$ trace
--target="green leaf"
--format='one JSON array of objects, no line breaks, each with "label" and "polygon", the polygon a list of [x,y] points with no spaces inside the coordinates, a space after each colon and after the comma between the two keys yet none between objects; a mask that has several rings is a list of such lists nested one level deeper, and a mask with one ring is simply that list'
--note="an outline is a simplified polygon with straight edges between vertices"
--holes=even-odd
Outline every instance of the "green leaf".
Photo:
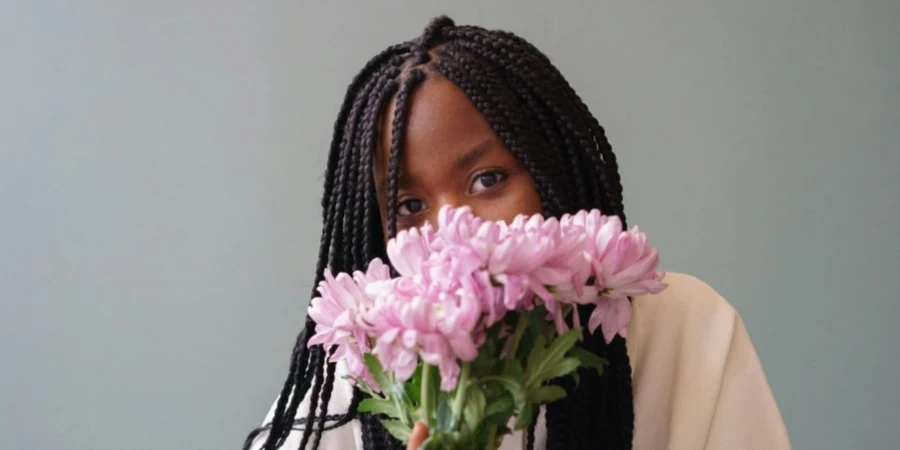
[{"label": "green leaf", "polygon": [[384,414],[393,418],[401,418],[401,414],[398,410],[394,403],[390,400],[378,398],[368,398],[361,401],[357,409],[360,412],[369,412],[375,414]]},{"label": "green leaf", "polygon": [[392,401],[397,411],[397,415],[393,417],[401,419],[405,425],[410,426],[414,423],[414,419],[412,415],[414,408],[409,396],[406,391],[404,384],[395,383],[388,399]]},{"label": "green leaf", "polygon": [[489,336],[479,350],[478,356],[476,358],[472,363],[472,369],[475,374],[485,374],[492,373],[494,368],[499,361],[495,353],[495,343]]},{"label": "green leaf", "polygon": [[527,364],[529,372],[533,370],[534,367],[538,366],[543,358],[546,344],[544,337],[542,335],[538,335],[529,354],[527,358]]},{"label": "green leaf", "polygon": [[397,439],[403,442],[408,442],[411,435],[411,429],[398,420],[383,420],[382,424],[387,431],[393,436]]},{"label": "green leaf", "polygon": [[419,405],[421,401],[420,399],[421,393],[421,385],[422,365],[418,365],[415,371],[410,379],[403,383],[407,397],[411,405]]},{"label": "green leaf", "polygon": [[528,326],[527,324],[530,334],[537,335],[541,334],[544,329],[549,328],[548,323],[545,318],[546,318],[546,310],[543,306],[539,306],[534,309],[529,317]]},{"label": "green leaf", "polygon": [[484,417],[481,421],[479,428],[484,433],[492,427],[496,429],[505,429],[514,413],[515,403],[512,396],[509,392],[504,390],[498,397],[488,397]]},{"label": "green leaf", "polygon": [[450,406],[450,402],[445,398],[441,398],[438,402],[436,413],[436,426],[438,430],[446,431],[450,431],[453,416],[452,409]]},{"label": "green leaf", "polygon": [[531,423],[533,416],[533,405],[529,401],[519,405],[519,412],[516,421],[515,427],[517,430],[527,428]]},{"label": "green leaf", "polygon": [[364,362],[369,371],[381,390],[386,393],[391,392],[392,383],[388,374],[384,371],[382,366],[376,357],[371,354],[364,354]]},{"label": "green leaf", "polygon": [[597,370],[599,374],[602,374],[604,367],[607,365],[607,361],[601,357],[583,348],[576,346],[569,352],[569,356],[578,359],[582,367],[589,368],[593,368]]},{"label": "green leaf", "polygon": [[505,413],[500,413],[487,415],[482,419],[481,424],[482,426],[487,427],[492,425],[497,426],[506,425],[509,421],[512,416],[512,412],[511,410]]},{"label": "green leaf", "polygon": [[487,405],[485,409],[485,415],[492,415],[500,413],[504,413],[512,410],[515,404],[511,394],[506,393]]},{"label": "green leaf", "polygon": [[483,392],[480,387],[473,385],[468,388],[465,400],[465,405],[463,409],[463,415],[464,421],[470,431],[475,431],[485,414],[486,404],[486,400]]},{"label": "green leaf", "polygon": [[[529,355],[528,365],[525,383],[526,387],[538,385],[546,378],[543,374],[550,368],[560,363],[564,356],[575,344],[581,334],[582,330],[575,328],[557,337],[541,355],[541,357],[533,361]],[[539,337],[538,342],[544,340]]]},{"label": "green leaf", "polygon": [[517,360],[508,360],[509,363],[506,370],[505,376],[515,379],[524,379],[524,370],[521,361]]},{"label": "green leaf", "polygon": [[545,386],[533,389],[529,392],[529,400],[538,404],[547,404],[563,398],[567,395],[565,390],[562,387],[553,385]]},{"label": "green leaf", "polygon": [[380,394],[376,393],[368,384],[366,381],[361,378],[349,376],[341,377],[346,380],[352,380],[356,387],[371,397],[381,397]]},{"label": "green leaf", "polygon": [[580,365],[580,361],[575,358],[565,358],[556,364],[547,368],[542,374],[539,374],[539,382],[549,380],[573,373],[577,370]]},{"label": "green leaf", "polygon": [[482,381],[491,381],[496,382],[502,385],[504,389],[512,395],[513,399],[516,404],[524,402],[525,398],[525,391],[519,380],[508,377],[498,376],[494,376],[490,377],[485,377]]},{"label": "green leaf", "polygon": [[575,328],[559,336],[551,343],[546,352],[545,358],[551,360],[557,360],[562,358],[568,351],[572,349],[582,334],[582,330],[578,328]]},{"label": "green leaf", "polygon": [[405,404],[410,404],[410,399],[405,389],[404,385],[400,383],[397,383],[392,386],[390,393],[390,398],[401,401]]}]

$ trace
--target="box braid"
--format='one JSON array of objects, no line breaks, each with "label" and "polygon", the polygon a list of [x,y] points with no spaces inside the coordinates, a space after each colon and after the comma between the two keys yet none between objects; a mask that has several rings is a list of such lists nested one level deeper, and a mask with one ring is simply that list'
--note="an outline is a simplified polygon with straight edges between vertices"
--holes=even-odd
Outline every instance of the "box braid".
[{"label": "box braid", "polygon": [[[596,208],[625,222],[621,185],[615,156],[598,121],[549,59],[531,44],[512,33],[471,26],[456,26],[450,18],[440,17],[431,21],[419,38],[387,48],[369,61],[351,82],[337,118],[327,162],[322,202],[323,226],[314,284],[319,285],[326,267],[336,272],[360,271],[375,257],[386,259],[384,237],[374,189],[373,164],[380,124],[390,124],[392,135],[389,151],[387,223],[389,237],[397,232],[397,195],[407,120],[413,91],[429,76],[442,76],[462,89],[503,142],[533,176],[545,215],[556,217],[581,209]],[[347,412],[329,412],[329,404],[335,381],[335,364],[328,361],[331,351],[320,346],[306,347],[315,323],[308,317],[293,349],[288,373],[271,422],[251,432],[244,443],[245,450],[264,435],[263,450],[281,449],[292,430],[302,433],[299,448],[319,448],[323,432],[360,420],[365,449],[402,449],[401,443],[391,437],[381,425],[381,417],[356,411],[363,394],[355,388]],[[607,359],[611,365],[603,374],[581,370],[578,388],[570,378],[557,380],[571,395],[546,407],[547,449],[632,449],[634,419],[630,365],[624,341],[620,336],[607,345],[599,332],[586,337],[580,345]],[[526,448],[533,449],[536,418],[527,431]],[[300,403],[305,397],[310,407],[305,417],[296,418]],[[383,120],[384,112],[392,101],[395,106],[390,121]],[[580,311],[583,323],[589,316],[588,311]]]}]

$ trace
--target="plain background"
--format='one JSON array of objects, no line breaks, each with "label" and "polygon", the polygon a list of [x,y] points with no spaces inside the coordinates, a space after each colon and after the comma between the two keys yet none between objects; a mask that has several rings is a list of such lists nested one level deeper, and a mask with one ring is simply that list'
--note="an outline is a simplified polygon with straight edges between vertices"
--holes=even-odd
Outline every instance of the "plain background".
[{"label": "plain background", "polygon": [[900,211],[900,1],[583,1],[551,6],[548,2],[327,2],[9,1],[0,2],[0,419],[0,446],[4,449],[238,449],[248,431],[260,422],[283,382],[292,341],[304,318],[320,229],[319,201],[327,144],[345,87],[365,61],[388,44],[417,36],[431,16],[448,12],[459,22],[509,29],[532,41],[552,58],[606,127],[621,162],[629,221],[642,226],[662,252],[665,269],[697,275],[723,294],[744,316],[797,449],[893,448],[900,440],[898,285]]}]

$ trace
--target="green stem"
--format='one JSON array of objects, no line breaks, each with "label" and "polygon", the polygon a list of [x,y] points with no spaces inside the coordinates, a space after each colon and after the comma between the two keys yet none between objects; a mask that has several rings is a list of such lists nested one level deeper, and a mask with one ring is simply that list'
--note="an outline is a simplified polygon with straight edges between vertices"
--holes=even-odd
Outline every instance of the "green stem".
[{"label": "green stem", "polygon": [[495,443],[496,437],[497,425],[490,425],[488,429],[488,437],[486,450],[495,450],[498,448]]},{"label": "green stem", "polygon": [[511,361],[515,360],[519,345],[523,336],[529,320],[531,312],[526,310],[521,312],[520,316],[516,325],[513,337],[513,343],[505,364],[507,369]]},{"label": "green stem", "polygon": [[428,364],[423,364],[422,374],[421,395],[421,415],[420,419],[430,428],[434,428],[433,418],[435,411],[435,399],[433,395],[434,391],[432,387],[434,375],[435,375],[435,367]]},{"label": "green stem", "polygon": [[471,365],[470,361],[463,363],[461,373],[456,390],[457,390],[452,407],[452,409],[454,420],[454,429],[461,419],[467,393],[470,375]]},{"label": "green stem", "polygon": [[[413,428],[414,422],[413,411],[406,407],[411,403],[402,388],[400,394],[394,392],[389,396],[392,400],[396,409],[401,415],[400,420],[408,427]],[[397,385],[394,375],[391,373],[391,379],[392,385],[396,387]]]}]

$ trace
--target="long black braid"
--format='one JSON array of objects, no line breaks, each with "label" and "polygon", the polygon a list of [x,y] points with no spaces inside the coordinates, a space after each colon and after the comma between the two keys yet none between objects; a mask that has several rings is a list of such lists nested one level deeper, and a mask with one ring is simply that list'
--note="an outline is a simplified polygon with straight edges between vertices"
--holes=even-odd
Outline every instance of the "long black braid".
[{"label": "long black braid", "polygon": [[[392,135],[389,152],[387,220],[389,237],[396,233],[397,193],[406,126],[412,93],[428,76],[442,76],[462,89],[507,147],[532,174],[546,216],[558,216],[585,208],[598,208],[608,215],[617,215],[625,222],[621,185],[615,156],[599,123],[551,61],[531,44],[512,33],[469,26],[456,26],[450,18],[442,17],[432,20],[419,38],[392,46],[372,58],[350,84],[336,122],[327,164],[323,199],[323,226],[315,283],[322,281],[325,267],[337,272],[361,270],[375,257],[386,259],[383,228],[374,192],[373,163],[381,123],[390,124]],[[402,445],[387,433],[377,416],[355,411],[364,394],[355,388],[347,412],[328,411],[335,380],[335,364],[328,361],[330,351],[319,346],[306,347],[315,325],[308,317],[294,347],[287,377],[270,423],[253,431],[245,441],[244,450],[265,437],[261,449],[272,450],[282,447],[291,431],[300,432],[300,448],[318,448],[323,433],[359,419],[365,449],[402,449]],[[621,336],[607,345],[599,332],[585,338],[581,345],[607,359],[610,365],[602,376],[593,371],[581,371],[577,389],[571,380],[558,380],[571,395],[546,407],[547,449],[631,449],[634,421],[630,363]],[[302,399],[310,404],[306,417],[296,417]],[[527,447],[534,448],[534,424],[527,430]],[[384,112],[393,100],[394,115],[384,121]],[[585,322],[589,316],[586,311],[581,316]]]}]

